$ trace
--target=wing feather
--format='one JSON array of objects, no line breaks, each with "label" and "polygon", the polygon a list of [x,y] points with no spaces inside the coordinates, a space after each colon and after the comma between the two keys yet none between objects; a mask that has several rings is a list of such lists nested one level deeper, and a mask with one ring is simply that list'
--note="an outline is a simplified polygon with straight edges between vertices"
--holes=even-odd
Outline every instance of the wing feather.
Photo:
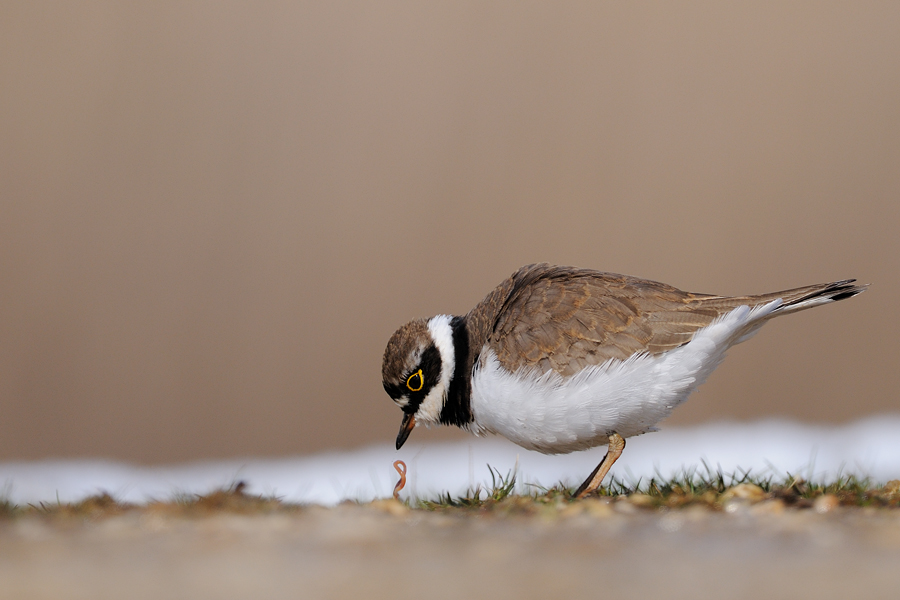
[{"label": "wing feather", "polygon": [[815,285],[756,296],[731,297],[689,293],[659,282],[592,270],[541,264],[524,266],[502,283],[466,316],[473,342],[472,361],[485,343],[494,351],[501,365],[510,370],[527,367],[543,371],[552,370],[564,376],[570,376],[588,366],[602,364],[611,359],[624,360],[637,353],[658,354],[687,344],[697,331],[713,322],[717,317],[743,305],[754,307],[780,298],[783,303],[768,318],[851,297],[867,289],[849,280]]},{"label": "wing feather", "polygon": [[623,360],[637,353],[660,353],[688,342],[695,331],[711,322],[721,312],[715,309],[704,309],[691,303],[705,296],[686,293],[667,285],[647,280],[589,270],[542,265],[521,270],[524,281],[517,285],[514,280],[511,292],[503,305],[488,341],[503,366],[512,370],[522,367],[535,367],[543,371],[551,369],[565,376],[572,375],[587,366],[601,364],[610,359]]}]

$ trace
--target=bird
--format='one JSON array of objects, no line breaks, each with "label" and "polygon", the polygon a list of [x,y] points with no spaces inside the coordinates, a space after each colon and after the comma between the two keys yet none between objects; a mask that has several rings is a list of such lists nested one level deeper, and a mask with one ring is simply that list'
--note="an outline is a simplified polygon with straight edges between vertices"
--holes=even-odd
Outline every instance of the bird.
[{"label": "bird", "polygon": [[582,268],[541,263],[523,266],[495,288],[465,316],[441,315],[408,321],[390,337],[383,356],[382,371],[383,388],[404,414],[395,447],[399,450],[417,425],[456,426],[477,435],[498,434],[524,448],[547,454],[562,454],[607,445],[607,455],[572,495],[579,499],[595,492],[624,449],[626,438],[650,432],[695,390],[721,362],[729,348],[748,339],[772,318],[852,297],[868,289],[851,279],[807,286],[762,295],[734,297],[691,293],[651,280]]}]

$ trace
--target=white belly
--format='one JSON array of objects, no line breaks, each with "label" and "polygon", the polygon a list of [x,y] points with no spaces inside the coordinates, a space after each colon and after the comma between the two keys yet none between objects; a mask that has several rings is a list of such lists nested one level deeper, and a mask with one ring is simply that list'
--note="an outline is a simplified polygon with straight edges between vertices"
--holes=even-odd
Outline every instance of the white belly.
[{"label": "white belly", "polygon": [[488,345],[483,348],[480,363],[473,374],[472,389],[473,433],[497,433],[525,448],[551,454],[566,453],[605,444],[613,431],[626,438],[650,431],[699,386],[721,361],[729,347],[748,338],[782,302],[776,301],[755,308],[739,307],[697,332],[688,344],[658,355],[636,355],[624,361],[612,360],[598,366],[589,367],[566,379],[552,371],[541,373],[525,368],[512,372],[504,369]]}]

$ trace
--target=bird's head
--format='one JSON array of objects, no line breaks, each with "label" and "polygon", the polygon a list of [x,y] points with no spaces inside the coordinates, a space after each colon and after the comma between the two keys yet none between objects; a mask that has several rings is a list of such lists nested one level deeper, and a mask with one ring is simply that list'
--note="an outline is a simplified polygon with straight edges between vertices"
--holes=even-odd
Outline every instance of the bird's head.
[{"label": "bird's head", "polygon": [[452,316],[441,315],[428,319],[417,319],[402,326],[390,337],[384,354],[382,372],[384,390],[405,413],[396,444],[397,450],[401,447],[417,423],[438,424],[447,393],[448,386],[454,370],[454,355],[452,329],[450,324]]}]

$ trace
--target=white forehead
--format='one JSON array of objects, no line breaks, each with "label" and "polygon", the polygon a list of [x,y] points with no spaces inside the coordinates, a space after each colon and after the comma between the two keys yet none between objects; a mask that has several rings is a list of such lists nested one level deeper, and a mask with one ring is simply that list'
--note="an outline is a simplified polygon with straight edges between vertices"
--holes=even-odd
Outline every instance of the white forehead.
[{"label": "white forehead", "polygon": [[452,317],[448,315],[438,315],[429,320],[427,326],[442,359],[442,363],[446,362],[445,357],[454,358],[454,352],[452,328],[451,325]]}]

